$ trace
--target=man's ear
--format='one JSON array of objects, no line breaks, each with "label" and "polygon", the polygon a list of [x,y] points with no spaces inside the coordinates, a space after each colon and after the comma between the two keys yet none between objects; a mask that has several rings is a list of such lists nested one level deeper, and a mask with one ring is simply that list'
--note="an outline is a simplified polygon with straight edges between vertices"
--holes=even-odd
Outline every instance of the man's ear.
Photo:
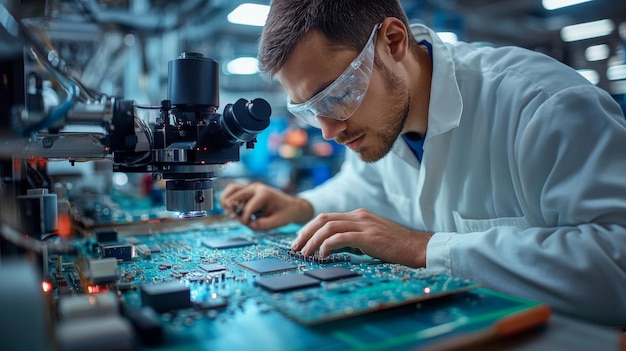
[{"label": "man's ear", "polygon": [[389,17],[384,19],[379,30],[377,41],[377,46],[381,44],[384,46],[384,52],[391,56],[396,61],[402,61],[408,52],[408,41],[409,29],[405,27],[404,23],[398,19],[393,17]]}]

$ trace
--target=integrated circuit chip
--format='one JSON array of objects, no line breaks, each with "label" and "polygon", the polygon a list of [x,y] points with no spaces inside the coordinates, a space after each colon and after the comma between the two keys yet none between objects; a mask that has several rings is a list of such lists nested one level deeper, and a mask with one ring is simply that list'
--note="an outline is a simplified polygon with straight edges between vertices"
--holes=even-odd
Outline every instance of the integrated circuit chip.
[{"label": "integrated circuit chip", "polygon": [[320,280],[327,281],[331,281],[348,278],[360,276],[360,274],[348,269],[341,267],[330,267],[328,268],[316,269],[303,272],[307,275]]},{"label": "integrated circuit chip", "polygon": [[281,292],[315,286],[319,285],[320,281],[305,275],[299,274],[290,274],[286,275],[256,279],[255,283],[260,286],[273,292]]},{"label": "integrated circuit chip", "polygon": [[156,311],[160,313],[175,309],[185,308],[191,306],[190,293],[190,288],[175,281],[171,281],[163,283],[142,285],[140,288],[142,305],[151,307]]},{"label": "integrated circuit chip", "polygon": [[260,274],[266,274],[279,272],[291,270],[295,270],[297,267],[296,265],[274,258],[268,258],[259,260],[249,261],[238,263],[241,267],[251,270]]},{"label": "integrated circuit chip", "polygon": [[201,244],[210,248],[219,249],[224,249],[242,247],[248,246],[257,244],[255,242],[245,238],[241,237],[237,237],[233,238],[223,239],[203,240]]},{"label": "integrated circuit chip", "polygon": [[211,264],[201,264],[197,267],[209,273],[222,271],[227,269],[226,268],[226,267],[222,265],[213,263],[209,263]]},{"label": "integrated circuit chip", "polygon": [[147,258],[151,258],[152,254],[152,253],[148,245],[144,244],[139,244],[134,246],[136,255],[139,256]]},{"label": "integrated circuit chip", "polygon": [[96,239],[98,243],[107,242],[113,242],[118,241],[118,233],[116,229],[114,228],[108,227],[104,227],[106,228],[98,228],[94,230],[94,232]]},{"label": "integrated circuit chip", "polygon": [[130,244],[119,242],[107,242],[100,245],[101,253],[101,257],[106,258],[113,257],[121,260],[127,262],[132,260],[132,245]]}]

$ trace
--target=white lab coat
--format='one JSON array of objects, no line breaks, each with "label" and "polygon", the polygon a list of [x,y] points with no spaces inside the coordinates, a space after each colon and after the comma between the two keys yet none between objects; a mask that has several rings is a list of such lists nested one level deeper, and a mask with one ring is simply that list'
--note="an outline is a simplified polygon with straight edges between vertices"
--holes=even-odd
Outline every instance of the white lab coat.
[{"label": "white lab coat", "polygon": [[617,103],[607,93],[591,84],[570,68],[544,55],[518,48],[480,48],[464,43],[453,45],[443,44],[429,28],[419,25],[411,28],[418,39],[432,42],[434,63],[427,137],[421,166],[402,138],[397,140],[391,152],[377,163],[366,164],[348,150],[340,173],[322,185],[299,195],[312,203],[316,214],[364,208],[411,228],[434,233],[427,247],[427,269],[476,281],[488,288],[547,303],[559,312],[602,324],[626,325],[626,121]]}]

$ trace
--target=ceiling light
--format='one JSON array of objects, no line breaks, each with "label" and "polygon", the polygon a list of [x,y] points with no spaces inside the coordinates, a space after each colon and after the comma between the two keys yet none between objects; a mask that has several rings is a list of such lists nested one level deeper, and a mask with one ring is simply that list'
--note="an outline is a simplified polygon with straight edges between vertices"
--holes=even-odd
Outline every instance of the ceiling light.
[{"label": "ceiling light", "polygon": [[587,2],[592,0],[544,0],[542,1],[543,7],[547,10],[553,10],[575,5]]},{"label": "ceiling light", "polygon": [[226,65],[226,73],[230,74],[241,75],[248,75],[255,74],[259,72],[258,67],[258,60],[253,57],[240,57],[229,61]]},{"label": "ceiling light", "polygon": [[237,24],[256,26],[264,26],[269,12],[269,6],[265,5],[249,3],[245,3],[240,5],[227,15],[227,20],[232,23]]},{"label": "ceiling light", "polygon": [[611,33],[615,28],[614,22],[608,19],[605,19],[596,21],[584,23],[563,27],[560,33],[564,42],[569,42],[591,38],[605,36]]},{"label": "ceiling light", "polygon": [[596,70],[588,69],[580,69],[576,71],[590,82],[596,86],[599,82],[599,75]]},{"label": "ceiling light", "polygon": [[450,43],[452,43],[453,44],[458,42],[458,38],[456,34],[453,32],[437,32],[437,34],[443,42]]},{"label": "ceiling light", "polygon": [[610,49],[608,45],[606,44],[601,44],[599,45],[595,45],[588,47],[585,51],[585,56],[586,60],[591,62],[594,61],[598,61],[603,60],[608,58],[610,54]]},{"label": "ceiling light", "polygon": [[621,80],[626,79],[626,65],[614,65],[616,66],[612,66],[607,69],[607,78],[610,80]]}]

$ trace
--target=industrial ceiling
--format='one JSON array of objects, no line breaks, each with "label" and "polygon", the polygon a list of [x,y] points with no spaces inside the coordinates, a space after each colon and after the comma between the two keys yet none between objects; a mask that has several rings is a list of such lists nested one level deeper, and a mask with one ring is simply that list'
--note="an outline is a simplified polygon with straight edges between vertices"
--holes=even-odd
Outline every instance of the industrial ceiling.
[{"label": "industrial ceiling", "polygon": [[[22,18],[31,18],[31,27],[41,29],[51,42],[56,44],[61,55],[90,84],[97,86],[108,84],[110,89],[126,92],[146,88],[139,83],[129,83],[129,76],[148,76],[143,79],[162,86],[167,77],[167,62],[183,51],[201,52],[219,62],[225,62],[238,56],[255,56],[261,27],[232,24],[227,21],[227,15],[240,4],[246,2],[269,4],[269,0],[183,0],[71,0],[37,1],[0,0]],[[543,8],[541,0],[400,0],[412,22],[421,22],[438,31],[454,31],[462,41],[487,43],[491,45],[517,45],[548,54],[572,66],[585,66],[579,53],[591,44],[610,43],[615,56],[623,50],[626,33],[626,0],[595,0],[562,9],[549,11]],[[581,43],[564,43],[559,32],[563,26],[600,19],[611,19],[618,28],[610,36],[588,40]],[[237,92],[250,91],[280,91],[274,82],[268,82],[259,76],[232,76],[224,75],[221,85],[224,90]],[[158,92],[148,93],[146,99],[153,100],[162,92],[162,88]]]}]

